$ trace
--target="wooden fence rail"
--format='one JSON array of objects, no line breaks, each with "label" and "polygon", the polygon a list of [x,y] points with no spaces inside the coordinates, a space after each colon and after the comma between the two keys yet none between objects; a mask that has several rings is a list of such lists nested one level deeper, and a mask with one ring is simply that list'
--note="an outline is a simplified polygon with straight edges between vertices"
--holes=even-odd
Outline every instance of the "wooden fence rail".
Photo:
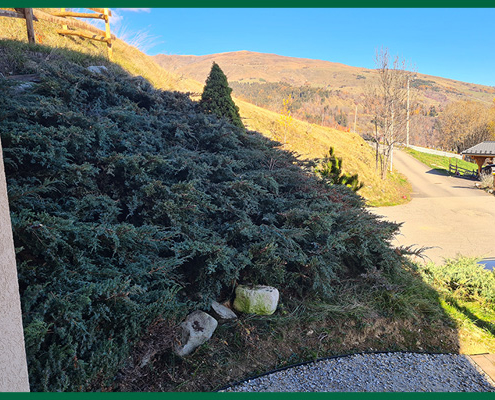
[{"label": "wooden fence rail", "polygon": [[478,178],[478,171],[474,170],[471,170],[457,166],[457,160],[455,164],[452,164],[449,159],[449,173],[458,176],[466,177],[469,178],[474,179]]},{"label": "wooden fence rail", "polygon": [[[112,39],[116,39],[115,35],[111,34],[109,20],[112,14],[109,8],[87,8],[95,13],[81,13],[69,11],[62,7],[59,11],[54,11],[46,12],[39,9],[25,8],[16,8],[15,11],[0,9],[0,17],[22,18],[26,20],[26,24],[28,39],[29,43],[35,43],[35,36],[33,20],[44,20],[61,25],[62,29],[56,31],[60,34],[76,36],[99,41],[106,42],[109,59],[113,60]],[[74,18],[87,18],[105,20],[105,31],[99,29],[90,24]]]}]

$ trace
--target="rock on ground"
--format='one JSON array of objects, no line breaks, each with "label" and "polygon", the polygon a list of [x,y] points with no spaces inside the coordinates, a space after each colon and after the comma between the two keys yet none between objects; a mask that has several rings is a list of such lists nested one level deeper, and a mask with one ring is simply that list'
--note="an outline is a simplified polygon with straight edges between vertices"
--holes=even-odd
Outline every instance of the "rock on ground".
[{"label": "rock on ground", "polygon": [[228,320],[233,319],[237,319],[237,315],[229,308],[215,301],[213,301],[211,305],[213,311],[216,316],[220,319]]},{"label": "rock on ground", "polygon": [[279,292],[276,288],[268,286],[254,286],[252,287],[243,285],[239,285],[235,290],[236,295],[233,306],[237,310],[241,312],[262,315],[270,315],[274,313],[277,307],[279,298]]},{"label": "rock on ground", "polygon": [[174,352],[180,356],[185,356],[190,354],[198,347],[210,339],[218,324],[218,322],[210,315],[202,311],[195,311],[186,317],[185,321],[180,325],[181,333],[180,344],[174,346]]}]

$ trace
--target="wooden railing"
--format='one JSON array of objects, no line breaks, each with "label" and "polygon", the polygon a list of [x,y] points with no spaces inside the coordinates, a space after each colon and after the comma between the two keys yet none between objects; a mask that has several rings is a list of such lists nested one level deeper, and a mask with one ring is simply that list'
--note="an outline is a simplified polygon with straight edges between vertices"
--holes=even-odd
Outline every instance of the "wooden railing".
[{"label": "wooden railing", "polygon": [[[112,60],[113,56],[112,45],[112,39],[117,38],[111,34],[109,20],[112,14],[108,8],[87,8],[94,13],[83,13],[68,11],[63,7],[58,11],[52,10],[46,12],[39,9],[25,8],[16,8],[15,11],[0,9],[0,16],[25,19],[29,43],[35,43],[35,36],[33,20],[37,21],[40,19],[61,25],[62,29],[56,31],[62,35],[72,35],[81,37],[92,40],[102,41],[107,43],[107,47],[109,59]],[[105,21],[105,31],[100,30],[92,25],[75,18],[101,19]]]},{"label": "wooden railing", "polygon": [[[112,37],[110,29],[109,18],[111,15],[111,11],[107,8],[88,8],[89,10],[97,12],[95,13],[83,13],[67,11],[62,7],[60,12],[51,12],[50,14],[55,17],[67,20],[62,23],[62,29],[56,32],[62,35],[73,35],[93,40],[101,41],[107,43],[107,47],[109,59],[113,60]],[[100,19],[105,21],[105,30],[104,32],[96,28],[90,31],[96,34],[87,33],[83,30],[69,30],[68,27],[70,26],[81,27],[80,23],[76,26],[74,24],[75,18],[81,18]]]},{"label": "wooden railing", "polygon": [[455,164],[452,164],[449,159],[449,173],[454,175],[457,176],[467,177],[472,179],[476,179],[478,176],[478,171],[476,170],[471,170],[461,167],[460,168],[457,164],[457,159]]}]

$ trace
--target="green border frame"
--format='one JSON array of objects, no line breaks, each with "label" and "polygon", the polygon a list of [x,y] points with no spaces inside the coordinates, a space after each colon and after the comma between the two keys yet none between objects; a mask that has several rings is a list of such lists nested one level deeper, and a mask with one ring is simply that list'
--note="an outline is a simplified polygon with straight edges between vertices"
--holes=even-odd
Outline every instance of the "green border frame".
[{"label": "green border frame", "polygon": [[[472,0],[468,3],[464,0],[421,0],[400,2],[396,0],[359,0],[352,2],[346,2],[331,0],[223,0],[212,0],[208,1],[200,0],[106,0],[103,5],[100,1],[91,0],[87,1],[81,0],[70,1],[58,0],[24,0],[19,3],[11,0],[4,3],[1,7],[12,7],[16,6],[31,7],[99,7],[104,6],[112,8],[144,7],[157,8],[427,8],[495,8],[495,1],[483,0]],[[171,399],[178,400],[194,399],[199,400],[215,400],[224,398],[245,399],[251,398],[276,400],[309,399],[353,400],[368,399],[398,399],[402,400],[423,399],[429,400],[438,399],[453,400],[470,398],[481,399],[495,399],[494,395],[490,393],[196,393],[175,393],[165,392],[163,393],[0,393],[2,400],[19,400],[36,398],[50,400],[69,399],[74,400],[87,398],[92,400],[99,399],[122,400],[143,397],[147,400]]]},{"label": "green border frame", "polygon": [[117,400],[136,399],[143,396],[146,400],[165,400],[163,399],[184,400],[193,399],[200,400],[218,400],[227,399],[244,400],[251,399],[262,400],[266,399],[275,400],[294,400],[298,399],[333,400],[415,400],[419,399],[423,400],[434,400],[438,399],[442,400],[493,399],[494,395],[491,393],[444,393],[446,392],[438,393],[397,393],[341,393],[337,392],[317,393],[200,393],[196,392],[182,393],[175,393],[166,392],[162,393],[1,393],[2,399],[11,400],[27,400],[35,398],[46,400],[50,399],[59,400],[67,399],[74,400],[83,399],[87,398],[93,400]]}]

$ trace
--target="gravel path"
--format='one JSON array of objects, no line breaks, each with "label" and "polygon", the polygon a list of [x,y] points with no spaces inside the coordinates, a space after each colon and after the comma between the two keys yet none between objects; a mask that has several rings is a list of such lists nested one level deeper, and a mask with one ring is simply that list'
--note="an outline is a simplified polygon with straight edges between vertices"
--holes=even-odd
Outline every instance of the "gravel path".
[{"label": "gravel path", "polygon": [[495,392],[495,387],[493,382],[474,366],[465,355],[445,354],[385,353],[359,354],[320,361],[313,363],[294,367],[250,380],[224,390],[226,392]]}]

